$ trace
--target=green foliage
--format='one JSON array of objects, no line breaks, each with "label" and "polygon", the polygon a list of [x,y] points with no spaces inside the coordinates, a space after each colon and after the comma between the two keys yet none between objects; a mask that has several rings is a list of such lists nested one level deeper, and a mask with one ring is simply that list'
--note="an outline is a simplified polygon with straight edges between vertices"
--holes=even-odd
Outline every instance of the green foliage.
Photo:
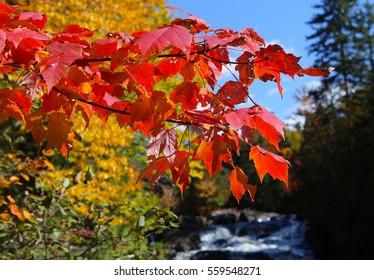
[{"label": "green foliage", "polygon": [[[70,185],[66,182],[65,187],[59,191],[41,184],[38,187],[40,195],[25,194],[23,198],[26,207],[32,214],[32,219],[26,222],[21,222],[17,219],[11,219],[0,224],[0,241],[1,259],[160,259],[167,258],[166,248],[160,243],[148,241],[148,236],[162,231],[171,226],[175,226],[176,216],[171,212],[153,207],[147,207],[139,208],[138,204],[131,202],[113,206],[99,201],[80,201],[79,203],[88,205],[90,210],[88,214],[81,214],[66,194]],[[132,220],[144,221],[142,223],[134,222],[127,224],[111,224],[114,217],[123,216],[128,218],[128,213],[137,218]],[[151,203],[152,196],[143,194],[141,200]],[[131,195],[136,200],[137,193],[132,193]]]}]

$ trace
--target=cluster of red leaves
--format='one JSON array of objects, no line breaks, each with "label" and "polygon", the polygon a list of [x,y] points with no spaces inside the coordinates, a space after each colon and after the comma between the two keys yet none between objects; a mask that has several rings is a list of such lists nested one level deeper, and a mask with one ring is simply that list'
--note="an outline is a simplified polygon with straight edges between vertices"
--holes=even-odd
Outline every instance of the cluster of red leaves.
[{"label": "cluster of red leaves", "polygon": [[[253,200],[256,188],[248,183],[248,179],[241,168],[235,165],[232,158],[232,152],[239,154],[241,141],[251,146],[250,158],[254,161],[260,180],[267,174],[288,183],[288,162],[281,157],[252,144],[253,135],[255,130],[277,149],[279,140],[284,137],[283,124],[278,118],[254,102],[247,89],[255,79],[276,82],[281,95],[280,76],[284,74],[292,77],[305,75],[326,76],[330,73],[325,69],[303,68],[298,64],[299,58],[287,53],[279,45],[266,45],[263,39],[252,29],[244,29],[240,33],[227,28],[212,30],[204,21],[191,15],[185,19],[177,18],[170,24],[151,31],[138,32],[133,34],[109,33],[105,39],[92,40],[94,32],[76,25],[67,26],[61,33],[49,34],[43,30],[47,16],[39,13],[17,11],[16,7],[0,3],[0,73],[21,73],[17,87],[0,90],[0,121],[12,118],[23,121],[38,144],[47,139],[47,148],[55,147],[66,157],[76,138],[70,124],[75,112],[80,111],[88,124],[94,112],[105,122],[110,115],[115,115],[120,126],[129,125],[134,131],[139,130],[150,138],[148,151],[149,165],[141,174],[141,178],[147,178],[153,185],[166,171],[171,171],[173,182],[184,190],[189,183],[190,160],[202,160],[210,175],[216,173],[224,162],[232,166],[232,171],[229,177],[232,192],[238,201],[248,190]],[[170,93],[154,90],[156,82],[176,76],[182,81]],[[218,87],[217,80],[222,77],[222,70],[232,64],[236,65],[234,79]],[[188,141],[186,149],[184,138],[193,129],[199,136]],[[242,53],[235,61],[230,61],[229,51],[233,49]],[[237,104],[252,102],[253,107],[237,109]],[[177,129],[186,130],[182,137],[178,136]]]}]

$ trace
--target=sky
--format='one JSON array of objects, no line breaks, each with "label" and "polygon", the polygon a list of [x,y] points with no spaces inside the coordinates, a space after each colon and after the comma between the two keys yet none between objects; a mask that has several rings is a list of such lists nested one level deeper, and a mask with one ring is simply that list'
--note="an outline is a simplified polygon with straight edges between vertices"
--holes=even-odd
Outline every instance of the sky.
[{"label": "sky", "polygon": [[[299,62],[301,66],[305,68],[313,66],[314,58],[308,54],[307,47],[311,42],[305,38],[314,32],[307,23],[317,11],[312,6],[320,2],[316,0],[299,1],[293,0],[167,0],[167,5],[178,7],[206,21],[212,29],[221,28],[230,28],[236,31],[239,31],[244,28],[253,28],[258,34],[264,38],[267,44],[275,43],[281,45],[285,50],[301,58]],[[275,82],[269,82],[265,83],[258,81],[251,85],[249,89],[251,95],[258,104],[270,111],[287,123],[293,123],[296,118],[294,114],[298,105],[295,96],[303,85],[312,86],[318,84],[319,79],[314,77],[295,77],[295,79],[282,75],[283,98],[281,98]],[[177,17],[186,17],[188,16],[175,11]],[[253,104],[245,104],[251,106]]]}]

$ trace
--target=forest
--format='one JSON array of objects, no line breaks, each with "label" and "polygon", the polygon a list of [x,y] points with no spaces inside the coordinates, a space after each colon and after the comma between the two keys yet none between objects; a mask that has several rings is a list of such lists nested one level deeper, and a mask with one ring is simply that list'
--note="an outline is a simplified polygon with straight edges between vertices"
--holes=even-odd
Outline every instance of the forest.
[{"label": "forest", "polygon": [[[165,0],[131,1],[14,0],[0,3],[0,259],[170,259],[185,251],[199,250],[195,240],[205,241],[200,228],[211,230],[215,224],[224,225],[229,232],[238,223],[242,230],[264,235],[264,228],[280,225],[279,232],[291,222],[306,224],[302,237],[311,254],[289,256],[283,252],[274,254],[274,243],[268,244],[269,252],[240,253],[199,251],[193,258],[291,259],[372,259],[374,247],[374,163],[374,134],[374,5],[371,1],[345,0],[321,0],[313,7],[314,15],[307,24],[313,28],[313,34],[305,34],[309,43],[308,52],[316,57],[313,66],[302,68],[297,57],[275,44],[267,44],[258,32],[249,27],[238,32],[226,27],[212,30],[207,22],[184,11],[186,18],[176,18],[173,12],[179,8],[167,7]],[[299,104],[298,116],[304,121],[291,128],[255,101],[248,90],[254,80],[275,83],[282,97],[281,75],[292,77],[312,76],[320,78],[321,86],[311,89],[301,88],[296,97]],[[236,65],[231,80],[221,85],[217,82],[228,65]],[[218,242],[227,244],[232,235],[224,231]],[[231,50],[242,53],[236,60],[231,60]]]}]

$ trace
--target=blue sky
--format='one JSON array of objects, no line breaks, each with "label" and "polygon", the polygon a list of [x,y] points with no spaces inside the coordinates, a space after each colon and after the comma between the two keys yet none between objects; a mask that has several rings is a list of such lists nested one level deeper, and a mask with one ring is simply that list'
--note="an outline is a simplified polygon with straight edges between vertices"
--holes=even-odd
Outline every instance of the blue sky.
[{"label": "blue sky", "polygon": [[[166,4],[181,8],[192,14],[205,20],[213,29],[224,27],[239,31],[243,28],[253,28],[261,36],[265,39],[266,43],[276,43],[282,46],[286,51],[302,57],[300,63],[302,67],[309,67],[313,65],[314,58],[307,53],[307,46],[311,43],[306,40],[306,36],[310,35],[313,31],[307,23],[317,11],[312,6],[320,1],[316,0],[305,1],[285,0],[223,0],[168,0]],[[295,99],[296,92],[305,84],[315,84],[318,79],[311,77],[295,77],[294,81],[290,77],[282,76],[282,85],[284,89],[284,98],[280,97],[275,83],[271,82],[264,83],[260,81],[253,84],[250,88],[250,93],[259,104],[274,113],[284,121],[288,121],[293,118],[293,113],[296,109],[297,103]],[[184,14],[176,13],[180,17],[186,17]]]}]

